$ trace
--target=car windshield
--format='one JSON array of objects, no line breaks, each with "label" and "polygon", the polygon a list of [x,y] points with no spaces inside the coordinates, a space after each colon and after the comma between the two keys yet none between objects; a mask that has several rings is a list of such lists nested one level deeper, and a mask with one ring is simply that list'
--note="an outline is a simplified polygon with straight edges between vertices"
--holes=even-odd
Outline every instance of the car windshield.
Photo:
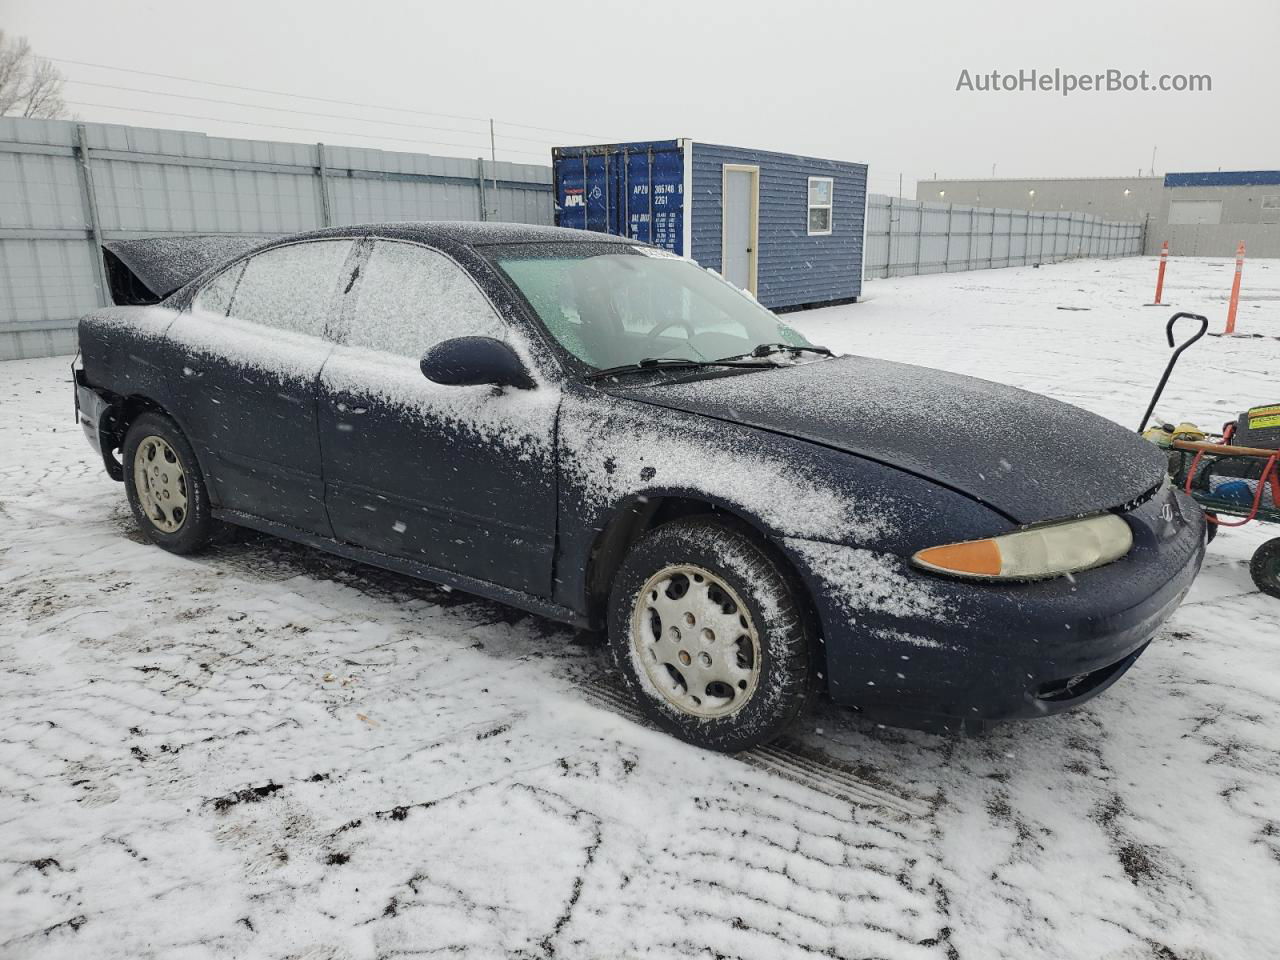
[{"label": "car windshield", "polygon": [[598,370],[623,366],[651,359],[709,361],[747,354],[759,346],[783,344],[803,348],[811,346],[807,340],[746,294],[688,260],[635,247],[619,254],[616,245],[601,253],[601,246],[556,245],[555,250],[544,253],[535,247],[509,248],[494,258],[531,304],[547,329],[566,350],[583,363]]}]

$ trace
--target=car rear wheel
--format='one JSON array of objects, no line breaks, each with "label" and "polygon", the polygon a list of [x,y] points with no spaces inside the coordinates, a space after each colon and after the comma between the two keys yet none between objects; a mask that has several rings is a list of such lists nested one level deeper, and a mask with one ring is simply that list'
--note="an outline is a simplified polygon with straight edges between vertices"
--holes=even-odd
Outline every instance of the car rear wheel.
[{"label": "car rear wheel", "polygon": [[137,417],[128,429],[122,449],[127,497],[136,521],[148,539],[162,548],[178,554],[192,553],[207,545],[221,526],[211,516],[207,490],[193,450],[171,418],[155,412],[148,412]]},{"label": "car rear wheel", "polygon": [[1280,598],[1280,537],[1264,542],[1253,554],[1250,565],[1250,573],[1259,590],[1273,597]]},{"label": "car rear wheel", "polygon": [[778,737],[803,709],[812,685],[810,640],[795,587],[783,567],[748,533],[713,519],[697,518],[668,523],[649,532],[631,547],[617,575],[610,595],[609,644],[623,680],[646,716],[662,728],[697,746],[735,753]]}]

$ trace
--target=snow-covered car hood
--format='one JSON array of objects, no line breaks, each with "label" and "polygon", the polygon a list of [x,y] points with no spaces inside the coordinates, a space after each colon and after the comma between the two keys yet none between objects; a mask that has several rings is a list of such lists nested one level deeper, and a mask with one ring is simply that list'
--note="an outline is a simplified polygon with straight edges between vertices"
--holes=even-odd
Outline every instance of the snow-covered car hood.
[{"label": "snow-covered car hood", "polygon": [[967,494],[1020,523],[1040,522],[1117,507],[1144,496],[1162,482],[1167,466],[1164,456],[1151,444],[1113,422],[1063,402],[1001,384],[927,368],[862,357],[845,357],[772,370],[610,391],[632,399],[800,438],[906,470]]}]

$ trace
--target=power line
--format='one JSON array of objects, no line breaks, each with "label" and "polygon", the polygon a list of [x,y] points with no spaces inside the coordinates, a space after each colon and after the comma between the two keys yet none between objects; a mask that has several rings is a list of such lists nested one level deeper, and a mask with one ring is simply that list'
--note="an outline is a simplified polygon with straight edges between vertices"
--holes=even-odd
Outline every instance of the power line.
[{"label": "power line", "polygon": [[[130,73],[140,75],[270,95],[288,97],[369,109],[376,109],[420,115],[486,123],[490,118],[450,114],[377,104],[343,100],[201,79],[57,57],[45,57],[55,62]],[[501,120],[505,125],[577,137],[584,136],[594,140],[604,139],[597,135]]]},{"label": "power line", "polygon": [[[254,109],[266,110],[301,115],[414,129],[487,137],[488,130],[468,130],[361,117],[357,117],[260,104],[172,92],[154,90],[68,78],[69,83],[143,94],[168,97]],[[537,144],[550,144],[555,141],[498,133],[499,138],[515,140]]]},{"label": "power line", "polygon": [[[362,133],[296,126],[255,121],[246,121],[169,111],[152,110],[143,108],[67,100],[68,104],[74,106],[122,111],[256,127],[270,129],[286,130],[349,137],[395,141],[420,145],[456,147],[471,150],[478,145],[439,141],[432,141],[370,133]],[[544,162],[549,157],[541,152],[525,151],[504,147],[504,152],[543,158]]]}]

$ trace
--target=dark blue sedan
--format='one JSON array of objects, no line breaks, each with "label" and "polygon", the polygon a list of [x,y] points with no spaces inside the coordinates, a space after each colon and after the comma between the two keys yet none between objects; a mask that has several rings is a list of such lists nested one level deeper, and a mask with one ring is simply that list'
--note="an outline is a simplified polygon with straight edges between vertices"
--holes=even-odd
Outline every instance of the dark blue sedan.
[{"label": "dark blue sedan", "polygon": [[817,691],[898,723],[969,727],[1063,710],[1101,692],[1128,669],[1182,598],[1201,565],[1205,535],[1200,509],[1166,482],[1164,456],[1132,433],[1079,409],[998,384],[869,358],[830,355],[723,280],[692,263],[629,240],[584,232],[497,224],[404,223],[331,229],[231,251],[225,241],[122,245],[108,261],[120,306],[81,320],[78,416],[112,477],[123,480],[137,523],[156,545],[181,554],[202,548],[229,524],[249,527],[586,627],[606,628],[618,669],[640,705],[657,724],[690,742],[736,752],[780,734]]}]

